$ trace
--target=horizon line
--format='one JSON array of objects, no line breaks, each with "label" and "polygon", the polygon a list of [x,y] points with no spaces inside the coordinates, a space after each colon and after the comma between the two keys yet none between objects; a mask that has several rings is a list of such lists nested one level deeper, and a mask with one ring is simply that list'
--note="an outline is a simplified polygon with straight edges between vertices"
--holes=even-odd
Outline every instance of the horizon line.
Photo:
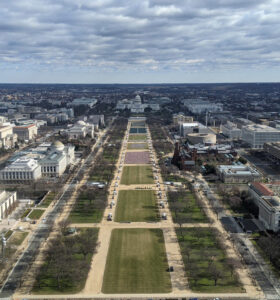
[{"label": "horizon line", "polygon": [[161,82],[147,83],[146,82],[140,83],[119,83],[115,82],[109,83],[73,83],[61,82],[57,83],[51,82],[43,82],[39,83],[33,82],[0,82],[0,85],[6,85],[4,84],[11,85],[181,85],[202,84],[270,84],[274,83],[275,84],[279,84],[280,82],[280,81],[258,81],[238,82],[233,81],[231,82],[165,82],[159,83]]}]

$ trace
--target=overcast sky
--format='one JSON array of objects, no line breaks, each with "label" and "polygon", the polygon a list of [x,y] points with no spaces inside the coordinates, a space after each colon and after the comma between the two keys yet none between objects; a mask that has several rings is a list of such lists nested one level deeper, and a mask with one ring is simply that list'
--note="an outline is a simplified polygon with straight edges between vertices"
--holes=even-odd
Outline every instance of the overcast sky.
[{"label": "overcast sky", "polygon": [[12,0],[1,2],[0,17],[0,82],[69,83],[155,83],[176,82],[180,83],[197,82],[253,82],[280,81],[280,0],[121,0]]}]

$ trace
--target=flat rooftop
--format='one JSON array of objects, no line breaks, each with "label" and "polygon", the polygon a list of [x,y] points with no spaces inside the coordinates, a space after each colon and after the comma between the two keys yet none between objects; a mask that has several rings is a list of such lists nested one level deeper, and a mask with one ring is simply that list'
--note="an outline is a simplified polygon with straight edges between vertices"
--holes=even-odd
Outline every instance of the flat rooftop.
[{"label": "flat rooftop", "polygon": [[266,125],[256,124],[252,125],[249,125],[245,127],[247,129],[252,131],[263,132],[276,132],[280,133],[280,130],[277,129]]}]

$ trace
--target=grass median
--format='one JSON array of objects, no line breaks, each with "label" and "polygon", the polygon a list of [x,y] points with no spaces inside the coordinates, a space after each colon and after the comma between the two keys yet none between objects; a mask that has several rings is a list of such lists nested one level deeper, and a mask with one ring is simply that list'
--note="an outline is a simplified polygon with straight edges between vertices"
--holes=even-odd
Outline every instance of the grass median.
[{"label": "grass median", "polygon": [[151,166],[124,166],[121,180],[121,184],[127,185],[136,184],[153,184],[154,182],[152,170]]},{"label": "grass median", "polygon": [[46,210],[37,209],[33,209],[32,211],[28,216],[28,218],[36,220],[40,219],[43,214],[45,211]]},{"label": "grass median", "polygon": [[154,222],[158,220],[158,216],[156,202],[156,198],[153,190],[121,190],[119,193],[118,198],[115,221],[118,222]]},{"label": "grass median", "polygon": [[127,148],[129,150],[149,149],[148,148],[148,144],[146,143],[128,143]]},{"label": "grass median", "polygon": [[171,291],[170,275],[166,270],[168,266],[163,235],[161,229],[114,229],[112,233],[103,281],[102,293],[167,293]]},{"label": "grass median", "polygon": [[147,136],[144,134],[130,134],[129,137],[129,141],[140,141],[144,140],[143,141],[147,139]]}]

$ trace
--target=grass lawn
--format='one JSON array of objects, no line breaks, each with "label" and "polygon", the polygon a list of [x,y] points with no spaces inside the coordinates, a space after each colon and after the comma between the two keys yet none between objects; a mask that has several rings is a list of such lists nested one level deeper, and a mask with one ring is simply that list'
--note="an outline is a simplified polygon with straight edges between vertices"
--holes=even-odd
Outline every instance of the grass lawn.
[{"label": "grass lawn", "polygon": [[[230,267],[226,259],[226,255],[224,251],[221,247],[216,237],[216,233],[212,229],[206,228],[185,228],[181,229],[177,228],[176,230],[188,279],[190,287],[193,291],[209,293],[227,293],[234,292],[232,293],[245,292],[238,280],[235,274],[232,275]],[[213,271],[211,271],[211,267],[216,266],[216,272],[220,272],[219,278],[215,287]]]},{"label": "grass lawn", "polygon": [[156,203],[156,199],[154,191],[148,190],[120,190],[117,203],[115,221],[118,222],[128,221],[130,222],[157,221],[158,219],[157,208]]},{"label": "grass lawn", "polygon": [[129,137],[129,141],[135,141],[146,140],[147,138],[148,137],[144,134],[130,134]]},{"label": "grass lawn", "polygon": [[121,180],[121,184],[129,185],[132,184],[153,184],[154,182],[152,170],[151,166],[124,166]]},{"label": "grass lawn", "polygon": [[22,215],[21,214],[21,219],[22,219],[28,216],[28,215],[31,211],[31,209],[26,209]]},{"label": "grass lawn", "polygon": [[112,233],[103,281],[102,293],[167,293],[171,291],[170,275],[166,270],[168,266],[164,243],[163,232],[159,229],[114,229]]},{"label": "grass lawn", "polygon": [[164,181],[176,182],[180,182],[185,183],[187,182],[187,180],[179,176],[175,175],[168,175],[164,176]]},{"label": "grass lawn", "polygon": [[37,209],[33,209],[31,213],[30,213],[28,217],[31,219],[40,219],[40,218],[43,214],[45,211],[46,210]]},{"label": "grass lawn", "polygon": [[[189,191],[186,191],[183,198],[177,198],[177,201],[183,205],[181,209],[177,212],[177,216],[186,223],[207,223],[208,219],[203,210],[197,203],[197,202],[193,193]],[[176,223],[176,215],[174,211],[172,203],[170,203],[170,208],[172,212],[173,221]]]},{"label": "grass lawn", "polygon": [[134,150],[137,149],[135,150],[140,149],[148,149],[148,144],[146,143],[128,143],[127,148],[127,149],[132,150],[130,149]]},{"label": "grass lawn", "polygon": [[56,195],[55,192],[52,192],[48,193],[40,204],[40,207],[42,207],[46,208],[51,204],[54,199]]},{"label": "grass lawn", "polygon": [[4,235],[4,236],[6,239],[7,241],[13,233],[13,230],[8,230]]},{"label": "grass lawn", "polygon": [[28,234],[28,232],[15,232],[9,241],[9,245],[11,245],[20,246]]},{"label": "grass lawn", "polygon": [[76,201],[76,202],[69,216],[69,219],[71,223],[99,223],[101,220],[103,216],[104,209],[100,209],[95,206],[93,202],[91,204],[89,201],[85,196],[85,195],[81,194]]},{"label": "grass lawn", "polygon": [[145,123],[143,122],[132,122],[131,125],[131,127],[145,127]]}]

